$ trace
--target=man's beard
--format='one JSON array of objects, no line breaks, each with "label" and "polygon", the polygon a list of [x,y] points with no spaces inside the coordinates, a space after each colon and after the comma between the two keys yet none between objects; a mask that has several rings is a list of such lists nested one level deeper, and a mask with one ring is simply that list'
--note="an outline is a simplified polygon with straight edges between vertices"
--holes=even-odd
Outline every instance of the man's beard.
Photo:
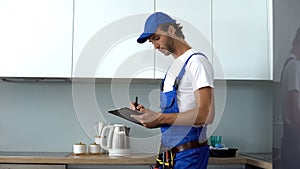
[{"label": "man's beard", "polygon": [[165,56],[167,56],[174,53],[175,49],[174,44],[174,39],[170,37],[168,37],[166,44],[166,49],[160,50]]}]

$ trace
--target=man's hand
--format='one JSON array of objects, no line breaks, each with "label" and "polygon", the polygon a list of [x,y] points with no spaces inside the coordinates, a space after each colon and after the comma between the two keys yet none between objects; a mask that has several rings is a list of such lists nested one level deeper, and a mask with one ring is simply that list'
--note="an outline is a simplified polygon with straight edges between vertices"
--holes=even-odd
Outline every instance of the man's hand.
[{"label": "man's hand", "polygon": [[140,112],[144,113],[141,115],[132,115],[130,116],[137,120],[141,122],[146,128],[152,128],[159,127],[161,125],[159,121],[159,117],[161,116],[161,113],[155,112],[149,109],[141,108],[140,107]]},{"label": "man's hand", "polygon": [[136,106],[134,102],[131,102],[130,105],[130,109],[135,110],[141,111],[139,110],[145,109],[145,107],[143,105],[139,104]]}]

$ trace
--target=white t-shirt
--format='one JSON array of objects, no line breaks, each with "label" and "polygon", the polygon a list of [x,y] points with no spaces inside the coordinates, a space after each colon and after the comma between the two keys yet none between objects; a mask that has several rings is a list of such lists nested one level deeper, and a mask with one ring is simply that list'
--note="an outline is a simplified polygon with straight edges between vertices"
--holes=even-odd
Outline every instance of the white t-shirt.
[{"label": "white t-shirt", "polygon": [[[286,64],[283,71],[282,75],[281,84],[281,92],[282,112],[286,123],[291,124],[291,121],[289,113],[290,108],[290,104],[288,101],[288,92],[294,90],[300,92],[300,61],[296,59],[296,57],[292,54],[290,54],[289,58],[294,58],[290,60]],[[300,94],[298,97],[300,98]]]},{"label": "white t-shirt", "polygon": [[[192,109],[196,107],[194,91],[200,88],[208,86],[214,88],[213,82],[214,78],[214,74],[212,66],[208,59],[202,55],[196,54],[191,57],[191,58],[187,64],[185,73],[181,79],[177,93],[177,103],[179,108],[179,112],[183,112]],[[190,49],[180,56],[176,58],[168,70],[164,85],[164,91],[162,92],[167,92],[173,90],[173,87],[175,79],[178,75],[187,59],[194,53],[198,53],[192,49]]]}]

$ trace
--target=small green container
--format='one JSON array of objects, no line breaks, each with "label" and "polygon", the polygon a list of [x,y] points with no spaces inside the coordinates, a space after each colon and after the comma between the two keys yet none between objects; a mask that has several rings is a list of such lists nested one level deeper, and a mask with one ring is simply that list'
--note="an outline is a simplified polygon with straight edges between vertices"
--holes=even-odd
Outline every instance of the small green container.
[{"label": "small green container", "polygon": [[215,146],[215,144],[222,144],[222,136],[211,136],[210,139],[210,144],[211,146]]}]

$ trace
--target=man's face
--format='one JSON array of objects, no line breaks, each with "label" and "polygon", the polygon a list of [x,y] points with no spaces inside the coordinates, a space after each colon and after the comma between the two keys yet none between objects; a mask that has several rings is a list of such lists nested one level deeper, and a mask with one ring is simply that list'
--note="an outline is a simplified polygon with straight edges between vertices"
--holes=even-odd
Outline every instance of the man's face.
[{"label": "man's face", "polygon": [[157,49],[166,56],[170,55],[170,54],[174,53],[175,49],[174,44],[174,39],[171,37],[170,37],[168,33],[160,30],[157,30],[153,35],[149,37],[149,43],[150,41],[153,45],[155,49]]}]

